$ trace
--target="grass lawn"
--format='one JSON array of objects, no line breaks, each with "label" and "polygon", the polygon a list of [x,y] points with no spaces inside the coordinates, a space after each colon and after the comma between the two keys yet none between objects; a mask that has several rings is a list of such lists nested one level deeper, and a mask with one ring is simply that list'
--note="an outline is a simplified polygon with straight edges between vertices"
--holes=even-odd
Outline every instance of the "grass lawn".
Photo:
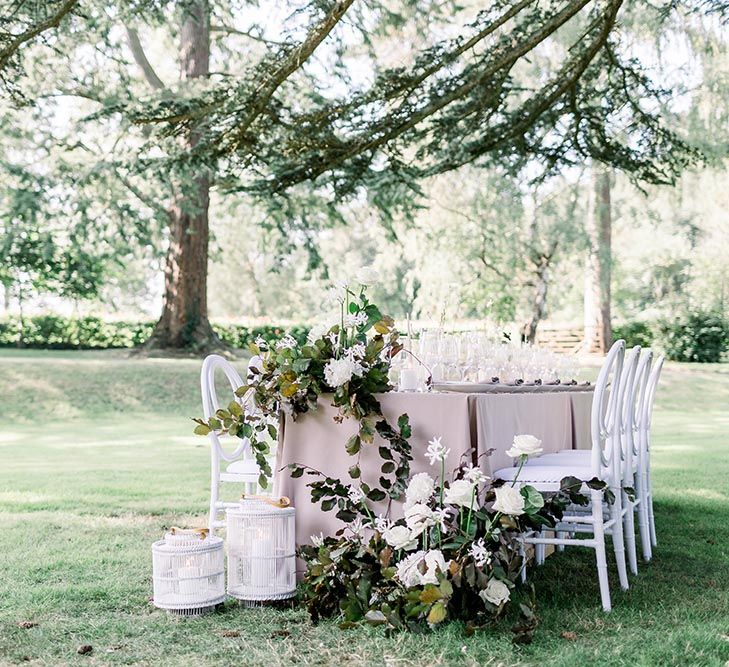
[{"label": "grass lawn", "polygon": [[[173,524],[204,525],[208,494],[208,441],[191,435],[190,416],[199,415],[198,361],[187,359],[129,359],[121,352],[27,352],[7,350],[0,354],[0,664],[58,664],[279,665],[392,665],[397,667],[435,665],[729,665],[729,365],[668,365],[660,387],[654,425],[654,478],[659,545],[652,563],[641,567],[628,592],[620,593],[614,568],[610,570],[614,610],[608,615],[601,612],[592,551],[575,549],[553,556],[535,575],[540,626],[531,646],[512,646],[509,620],[468,639],[455,622],[427,635],[387,634],[377,627],[342,631],[333,623],[312,627],[304,611],[247,610],[229,602],[220,613],[197,619],[178,619],[151,607],[151,543]],[[82,643],[94,646],[88,655],[76,654]],[[37,624],[31,628],[18,627],[23,620]]]}]

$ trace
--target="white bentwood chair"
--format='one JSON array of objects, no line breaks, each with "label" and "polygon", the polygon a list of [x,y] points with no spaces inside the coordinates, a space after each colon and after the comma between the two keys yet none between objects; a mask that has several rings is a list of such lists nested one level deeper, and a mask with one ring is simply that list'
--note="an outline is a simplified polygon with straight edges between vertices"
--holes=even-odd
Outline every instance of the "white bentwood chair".
[{"label": "white bentwood chair", "polygon": [[[524,543],[533,545],[580,546],[594,549],[602,604],[604,611],[610,611],[611,603],[607,567],[605,535],[611,534],[621,588],[628,589],[628,583],[623,534],[623,504],[622,481],[623,471],[620,436],[623,404],[623,367],[626,344],[621,339],[613,345],[606,358],[595,386],[591,415],[591,429],[592,445],[589,464],[538,465],[538,460],[532,465],[524,466],[517,482],[534,486],[540,493],[558,492],[562,478],[570,476],[586,481],[596,477],[606,482],[616,499],[612,504],[604,504],[602,491],[589,489],[590,504],[588,512],[569,511],[555,527],[556,537],[546,537],[541,533],[530,533],[523,536]],[[518,467],[510,467],[496,471],[493,477],[510,482],[517,477]],[[592,534],[585,539],[572,537],[577,532]]]},{"label": "white bentwood chair", "polygon": [[[237,506],[238,503],[220,501],[220,483],[225,482],[244,484],[244,493],[255,494],[258,489],[259,468],[254,459],[248,439],[243,437],[230,453],[224,449],[219,435],[211,431],[209,437],[211,448],[211,491],[209,515],[209,524],[210,534],[214,534],[216,528],[225,527],[225,519],[218,516],[227,508]],[[215,387],[215,373],[219,368],[225,374],[231,389],[231,399],[241,404],[244,410],[251,409],[246,400],[236,397],[234,391],[244,384],[241,377],[230,363],[222,356],[213,354],[205,358],[201,372],[201,386],[204,418],[208,420],[221,407]],[[259,367],[260,358],[253,357],[249,363],[249,376],[253,367]],[[224,401],[223,408],[227,407],[231,401]],[[229,464],[222,470],[224,463]]]},{"label": "white bentwood chair", "polygon": [[665,359],[664,355],[660,357],[656,361],[648,378],[646,388],[643,397],[638,435],[640,457],[640,485],[643,495],[643,509],[648,526],[648,530],[641,533],[642,547],[645,560],[650,560],[652,556],[652,547],[657,546],[657,542],[654,515],[651,473],[651,463],[650,459],[652,418],[656,392]]},{"label": "white bentwood chair", "polygon": [[[632,487],[635,491],[634,501],[624,494],[624,506],[634,511],[625,513],[625,536],[629,563],[632,574],[637,574],[637,556],[634,544],[634,513],[637,512],[643,560],[647,562],[652,558],[651,543],[655,536],[655,528],[651,529],[651,513],[652,497],[649,489],[650,481],[650,459],[649,455],[651,420],[656,388],[664,360],[661,356],[651,371],[653,351],[645,348],[640,356],[630,388],[624,395],[621,435],[621,449],[623,465],[623,487]],[[530,460],[526,465],[588,465],[591,454],[589,450],[575,450],[569,449]],[[626,361],[623,374],[626,378],[630,362]],[[631,351],[631,356],[641,349],[637,347]]]}]

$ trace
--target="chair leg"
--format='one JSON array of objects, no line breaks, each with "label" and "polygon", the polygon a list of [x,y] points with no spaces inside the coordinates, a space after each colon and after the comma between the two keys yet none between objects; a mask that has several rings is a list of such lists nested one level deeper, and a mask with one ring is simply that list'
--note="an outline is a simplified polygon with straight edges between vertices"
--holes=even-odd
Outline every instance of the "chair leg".
[{"label": "chair leg", "polygon": [[522,560],[522,564],[520,574],[521,582],[526,584],[527,578],[527,558],[526,549],[523,541],[520,546],[520,553]]},{"label": "chair leg", "polygon": [[646,490],[645,475],[641,474],[638,481],[637,491],[640,502],[638,508],[638,524],[641,543],[642,556],[645,562],[649,562],[652,557],[651,541],[650,534],[648,511],[648,505],[649,501]]},{"label": "chair leg", "polygon": [[[567,532],[565,531],[558,531],[555,536],[559,539],[565,539]],[[558,552],[562,552],[566,549],[564,544],[560,544],[555,547]]]},{"label": "chair leg", "polygon": [[600,492],[591,490],[594,525],[594,535],[597,571],[602,605],[604,611],[608,613],[611,609],[611,604],[608,575],[605,543],[604,524],[602,505],[602,496]]},{"label": "chair leg", "polygon": [[634,575],[638,575],[637,557],[635,535],[635,527],[634,523],[635,505],[631,502],[625,493],[623,499],[626,508],[624,525],[625,533],[625,543],[630,571]]},{"label": "chair leg", "polygon": [[652,483],[650,477],[650,471],[647,476],[646,493],[647,491],[648,501],[647,505],[650,533],[652,546],[657,546],[657,541],[655,524],[653,504]]},{"label": "chair leg", "polygon": [[620,585],[623,590],[627,590],[629,586],[627,571],[623,534],[622,497],[622,491],[619,490],[615,495],[615,499],[610,513],[615,519],[611,531],[611,533],[618,572]]}]

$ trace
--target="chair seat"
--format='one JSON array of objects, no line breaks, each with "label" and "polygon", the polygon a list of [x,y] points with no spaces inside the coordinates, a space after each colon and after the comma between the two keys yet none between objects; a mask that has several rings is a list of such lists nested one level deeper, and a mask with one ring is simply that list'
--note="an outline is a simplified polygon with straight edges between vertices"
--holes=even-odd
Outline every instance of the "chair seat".
[{"label": "chair seat", "polygon": [[566,463],[562,465],[547,465],[543,466],[535,465],[524,466],[519,474],[519,467],[509,467],[498,470],[493,474],[493,478],[513,481],[518,473],[518,483],[534,486],[538,491],[559,491],[561,479],[570,476],[586,481],[592,479],[594,475],[590,466],[572,465]]},{"label": "chair seat", "polygon": [[260,473],[257,463],[254,459],[241,459],[233,462],[228,465],[224,473],[242,475],[253,475],[257,478]]},{"label": "chair seat", "polygon": [[583,450],[565,449],[557,452],[543,455],[535,458],[530,458],[525,465],[531,467],[537,466],[551,465],[569,465],[590,466],[592,450],[588,449]]}]

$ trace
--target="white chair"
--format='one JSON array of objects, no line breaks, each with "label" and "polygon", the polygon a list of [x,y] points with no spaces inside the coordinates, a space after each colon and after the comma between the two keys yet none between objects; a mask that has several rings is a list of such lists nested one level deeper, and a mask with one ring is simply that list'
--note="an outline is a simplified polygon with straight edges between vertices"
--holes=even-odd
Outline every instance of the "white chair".
[{"label": "white chair", "polygon": [[[242,438],[232,452],[226,452],[221,443],[221,439],[216,433],[211,431],[209,437],[211,448],[211,491],[209,515],[209,524],[210,534],[214,534],[216,528],[225,527],[225,520],[217,516],[229,507],[238,506],[238,503],[219,501],[221,481],[244,484],[244,493],[255,494],[258,488],[259,469],[253,457],[248,439]],[[204,419],[210,419],[221,406],[215,387],[215,373],[219,368],[225,374],[231,389],[231,400],[236,400],[246,409],[245,400],[237,398],[234,393],[243,383],[241,377],[230,363],[220,355],[210,355],[204,360],[201,372],[201,384]],[[222,407],[226,408],[231,401],[225,401]],[[223,471],[222,467],[225,463],[229,463]]]},{"label": "white chair", "polygon": [[[637,575],[637,556],[634,544],[634,513],[637,513],[643,560],[647,562],[652,558],[650,519],[651,495],[649,491],[650,469],[649,449],[651,415],[656,388],[663,358],[656,365],[657,371],[651,374],[652,350],[643,350],[637,365],[632,382],[628,383],[630,389],[624,392],[624,406],[622,414],[621,449],[623,460],[623,487],[631,486],[636,491],[634,501],[624,495],[624,506],[632,509],[633,513],[625,512],[625,531],[627,552],[631,572]],[[570,449],[529,460],[528,465],[589,465],[591,450],[574,450]],[[635,360],[630,358],[641,348],[637,347],[631,351],[631,355],[625,363],[623,377],[627,379],[629,368]]]},{"label": "white chair", "polygon": [[[623,535],[623,495],[621,491],[622,463],[620,436],[623,385],[621,381],[626,344],[621,340],[613,345],[607,356],[596,383],[592,406],[591,423],[592,446],[589,465],[524,465],[517,482],[531,485],[541,492],[558,492],[562,478],[570,476],[586,481],[596,477],[604,481],[615,495],[614,503],[606,505],[603,501],[603,491],[589,489],[590,504],[588,514],[569,510],[554,529],[558,535],[546,538],[542,533],[531,533],[524,536],[524,543],[533,545],[580,546],[594,548],[603,610],[609,611],[611,606],[606,557],[605,534],[612,536],[621,587],[627,590],[628,584]],[[496,471],[493,477],[514,482],[519,468],[511,467]],[[585,540],[565,535],[578,533],[592,533]],[[614,390],[608,392],[610,384]]]},{"label": "white chair", "polygon": [[[653,505],[650,457],[652,417],[657,387],[665,360],[665,356],[660,356],[655,363],[648,379],[642,402],[641,414],[638,431],[640,466],[642,477],[640,481],[644,496],[643,508],[648,526],[648,531],[641,533],[642,547],[645,559],[649,561],[652,556],[652,549],[657,543]],[[643,538],[649,533],[650,539]]]}]

